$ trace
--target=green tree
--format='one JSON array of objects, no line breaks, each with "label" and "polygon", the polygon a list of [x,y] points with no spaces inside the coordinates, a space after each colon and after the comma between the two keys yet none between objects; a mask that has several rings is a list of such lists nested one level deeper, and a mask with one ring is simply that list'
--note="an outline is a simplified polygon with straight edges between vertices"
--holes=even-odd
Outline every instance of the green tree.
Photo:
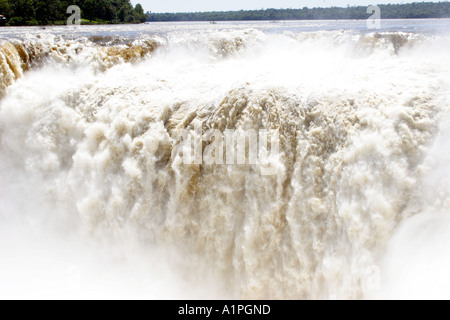
[{"label": "green tree", "polygon": [[117,16],[118,18],[121,22],[127,22],[132,12],[132,11],[129,6],[125,5],[124,5],[119,8]]},{"label": "green tree", "polygon": [[10,17],[11,15],[11,10],[12,12],[10,1],[8,0],[0,0],[0,14],[7,15],[5,16]]},{"label": "green tree", "polygon": [[29,21],[35,18],[35,16],[34,5],[33,0],[14,0],[16,1],[12,2],[11,7],[13,11],[13,15],[22,18],[23,21]]},{"label": "green tree", "polygon": [[137,3],[139,4],[136,4],[134,11],[135,20],[142,23],[146,21],[147,20],[147,16],[144,12],[144,10],[141,4]]},{"label": "green tree", "polygon": [[60,14],[61,10],[61,4],[59,0],[35,0],[35,7],[36,11],[35,12],[37,21],[42,24],[47,24],[50,22],[57,20],[57,18]]},{"label": "green tree", "polygon": [[85,0],[82,9],[83,7],[83,14],[84,18],[91,20],[94,20],[96,16],[96,1],[94,0]]}]

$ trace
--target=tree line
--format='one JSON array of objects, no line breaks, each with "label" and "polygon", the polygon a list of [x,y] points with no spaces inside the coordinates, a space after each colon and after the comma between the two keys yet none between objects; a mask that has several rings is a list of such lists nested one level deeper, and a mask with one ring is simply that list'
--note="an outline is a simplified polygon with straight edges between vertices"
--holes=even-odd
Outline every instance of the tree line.
[{"label": "tree line", "polygon": [[[216,12],[176,13],[148,13],[148,21],[240,21],[263,20],[330,20],[353,19],[366,19],[370,16],[367,13],[367,6],[349,6],[345,8],[338,7],[322,8],[284,9],[271,9],[263,10]],[[379,5],[383,19],[408,19],[431,18],[446,18],[450,17],[450,2],[446,1],[437,3],[427,2],[404,4],[397,4]]]},{"label": "tree line", "polygon": [[129,0],[0,0],[0,14],[5,15],[8,19],[8,25],[14,26],[25,25],[35,25],[64,24],[69,15],[65,12],[70,5],[78,5],[81,10],[81,16],[84,21],[89,20],[90,22],[105,23],[141,23],[146,21],[148,17],[144,12],[143,7],[138,3],[134,8]]}]

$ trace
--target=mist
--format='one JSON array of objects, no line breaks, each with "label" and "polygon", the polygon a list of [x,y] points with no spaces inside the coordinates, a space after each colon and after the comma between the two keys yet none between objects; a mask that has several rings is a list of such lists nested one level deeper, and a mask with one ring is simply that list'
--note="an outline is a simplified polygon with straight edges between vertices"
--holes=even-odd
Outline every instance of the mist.
[{"label": "mist", "polygon": [[[2,73],[10,77],[2,84],[0,107],[0,298],[54,298],[199,299],[204,298],[265,299],[361,299],[373,297],[445,297],[448,232],[448,155],[444,152],[450,131],[447,119],[448,107],[449,39],[445,34],[433,35],[402,30],[374,33],[341,30],[337,22],[330,31],[321,31],[322,25],[305,26],[305,22],[278,25],[253,23],[220,26],[205,24],[147,24],[120,30],[115,26],[89,26],[65,37],[62,27],[43,31],[37,28],[7,30],[10,40],[0,43]],[[277,174],[261,176],[261,162],[273,162],[268,158],[251,165],[184,164],[178,152],[180,130],[196,134],[196,123],[201,130],[262,130],[278,134],[280,152],[276,158]]]}]

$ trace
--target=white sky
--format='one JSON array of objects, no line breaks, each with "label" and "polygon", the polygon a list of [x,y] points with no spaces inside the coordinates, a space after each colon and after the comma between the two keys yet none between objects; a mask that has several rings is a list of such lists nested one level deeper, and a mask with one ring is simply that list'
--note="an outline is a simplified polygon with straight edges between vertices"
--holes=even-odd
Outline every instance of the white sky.
[{"label": "white sky", "polygon": [[318,7],[327,7],[334,6],[345,7],[348,5],[358,5],[367,6],[373,4],[402,3],[406,3],[426,1],[427,2],[433,0],[411,0],[407,1],[389,0],[162,0],[131,0],[132,4],[141,3],[145,11],[160,12],[188,12],[213,11],[244,10],[274,8],[289,8]]}]

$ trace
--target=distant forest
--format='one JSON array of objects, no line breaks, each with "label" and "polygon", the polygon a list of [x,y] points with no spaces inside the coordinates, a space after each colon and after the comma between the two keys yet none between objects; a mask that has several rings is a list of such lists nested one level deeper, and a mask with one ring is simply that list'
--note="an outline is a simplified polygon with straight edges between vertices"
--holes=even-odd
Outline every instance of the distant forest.
[{"label": "distant forest", "polygon": [[24,25],[36,25],[65,24],[69,15],[65,12],[70,5],[78,5],[81,10],[81,15],[83,23],[138,23],[145,22],[148,17],[144,12],[143,7],[138,3],[134,8],[129,0],[0,0],[0,14],[6,16],[8,20],[7,25],[15,26]]},{"label": "distant forest", "polygon": [[[309,8],[305,7],[302,9],[275,9],[244,11],[212,12],[184,13],[148,13],[148,21],[240,21],[263,20],[327,20],[358,19],[366,19],[370,16],[367,13],[367,6],[349,6],[346,8],[333,7],[329,8]],[[437,3],[427,2],[394,5],[390,4],[386,5],[380,5],[382,19],[408,19],[431,18],[450,18],[450,2],[446,1]]]},{"label": "distant forest", "polygon": [[[71,5],[78,5],[81,9],[82,23],[87,24],[122,23],[141,23],[147,21],[230,21],[269,20],[320,20],[357,19],[365,19],[369,17],[366,6],[349,6],[345,8],[334,7],[328,8],[275,9],[244,11],[184,13],[144,13],[143,7],[138,3],[134,8],[129,0],[0,0],[0,14],[6,16],[7,20],[6,24],[11,26],[28,25],[41,25],[64,24],[69,16],[65,10]],[[450,1],[436,3],[428,2],[392,5],[380,5],[382,19],[444,18],[450,18]]]}]

